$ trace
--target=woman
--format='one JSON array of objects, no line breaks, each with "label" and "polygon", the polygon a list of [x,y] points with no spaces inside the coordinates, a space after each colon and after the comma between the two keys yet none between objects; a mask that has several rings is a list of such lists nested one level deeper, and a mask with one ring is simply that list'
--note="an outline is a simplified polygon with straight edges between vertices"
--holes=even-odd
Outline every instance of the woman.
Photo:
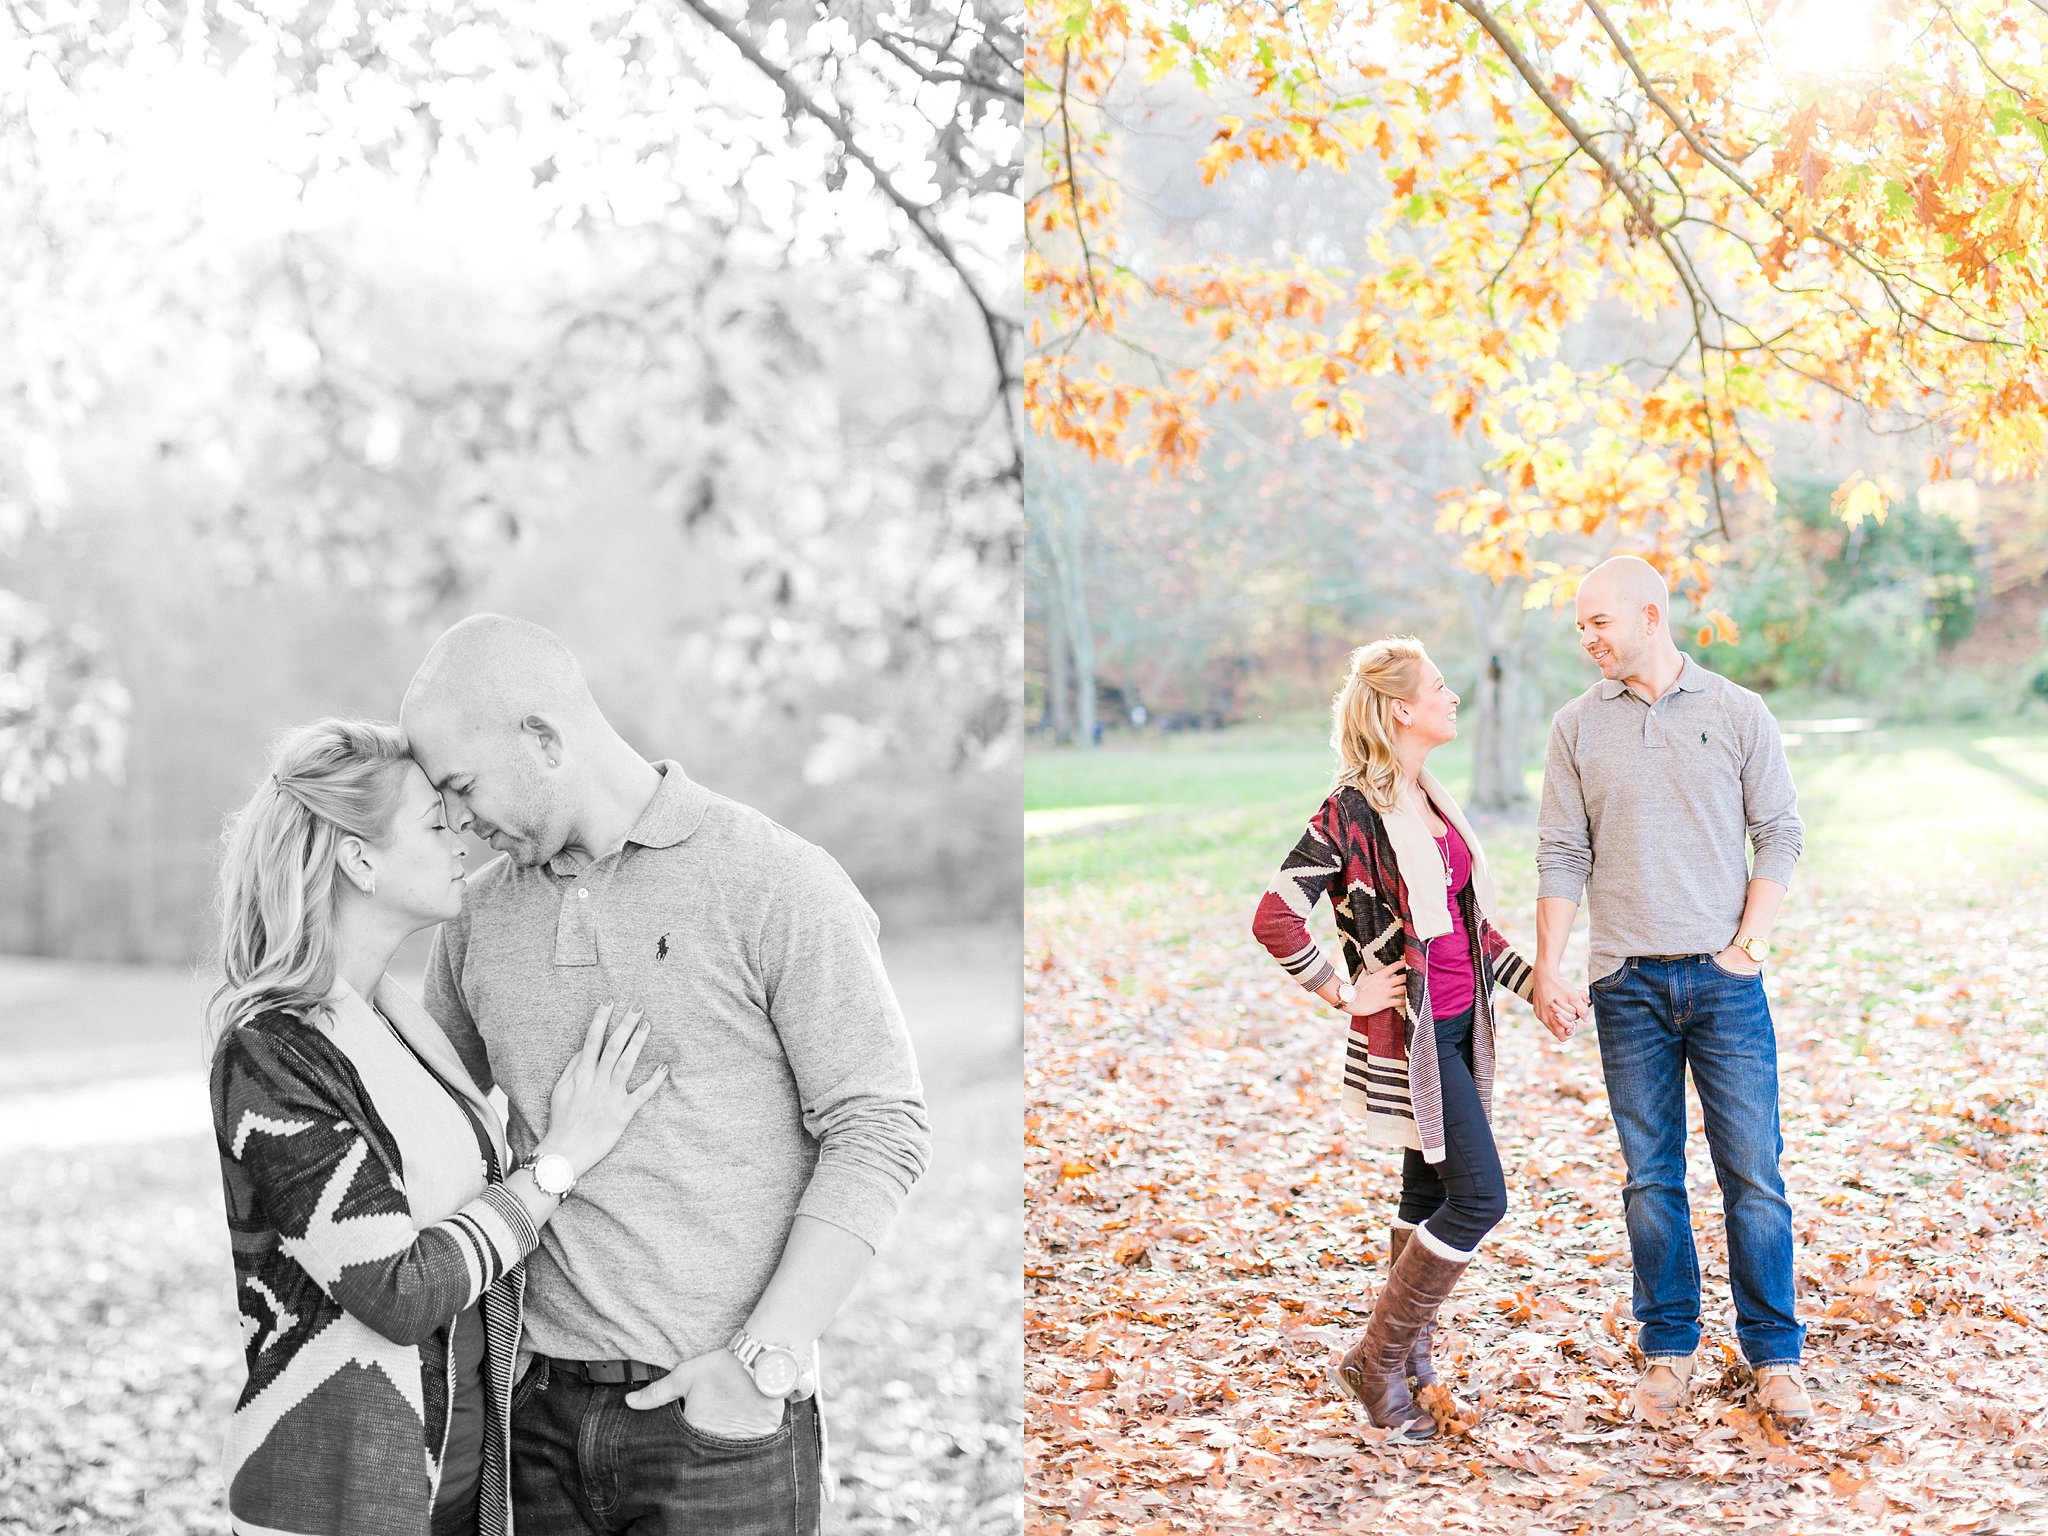
[{"label": "woman", "polygon": [[220,878],[223,983],[213,997],[212,1108],[226,1194],[248,1375],[228,1428],[224,1461],[234,1530],[314,1536],[498,1536],[509,1529],[509,1397],[527,1255],[576,1180],[610,1151],[629,1120],[667,1079],[665,1065],[627,1091],[647,1032],[632,1013],[607,1030],[611,1008],[601,1008],[552,1094],[549,1125],[530,1160],[512,1169],[501,1124],[432,1018],[384,972],[401,940],[460,911],[463,849],[443,818],[442,801],[391,726],[327,719],[291,734],[229,832]]},{"label": "woman", "polygon": [[[1355,650],[1346,684],[1334,700],[1332,742],[1340,761],[1337,783],[1257,907],[1254,935],[1306,989],[1351,1018],[1341,1103],[1366,1122],[1369,1140],[1405,1147],[1401,1201],[1393,1228],[1389,1272],[1363,1337],[1341,1358],[1334,1379],[1378,1424],[1405,1440],[1428,1439],[1438,1427],[1414,1396],[1436,1380],[1429,1352],[1435,1316],[1486,1233],[1505,1213],[1505,1184],[1488,1121],[1495,1047],[1490,995],[1497,979],[1529,1001],[1534,974],[1487,920],[1495,896],[1482,851],[1454,801],[1423,765],[1431,750],[1455,738],[1458,699],[1413,637],[1391,637]],[[1343,983],[1309,934],[1306,916],[1327,893],[1332,898],[1349,984]]]}]

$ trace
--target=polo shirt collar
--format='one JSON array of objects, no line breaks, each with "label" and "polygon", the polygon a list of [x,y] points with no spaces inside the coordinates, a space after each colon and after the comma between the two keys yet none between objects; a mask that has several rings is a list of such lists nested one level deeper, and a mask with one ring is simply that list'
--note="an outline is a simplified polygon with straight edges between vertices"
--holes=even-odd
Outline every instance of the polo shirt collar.
[{"label": "polo shirt collar", "polygon": [[[625,842],[651,848],[664,848],[676,845],[691,836],[701,824],[709,805],[710,791],[690,779],[676,760],[661,760],[653,764],[662,777],[656,792],[626,837]],[[547,867],[558,876],[577,872],[560,854]]]},{"label": "polo shirt collar", "polygon": [[[1691,656],[1682,654],[1681,670],[1671,691],[1687,692],[1700,691],[1706,686],[1707,674]],[[1599,685],[1601,698],[1609,700],[1616,698],[1629,691],[1627,684],[1620,679],[1603,678]]]}]

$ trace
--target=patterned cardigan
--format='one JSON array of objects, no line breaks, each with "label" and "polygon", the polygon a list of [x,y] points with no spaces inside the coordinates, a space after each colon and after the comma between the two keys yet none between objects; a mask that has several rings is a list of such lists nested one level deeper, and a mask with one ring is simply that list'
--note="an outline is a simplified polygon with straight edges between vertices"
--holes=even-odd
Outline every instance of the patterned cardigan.
[{"label": "patterned cardigan", "polygon": [[[1335,973],[1310,934],[1306,919],[1318,901],[1329,895],[1341,939],[1345,971],[1352,980],[1400,959],[1406,960],[1406,1006],[1351,1020],[1343,1069],[1342,1108],[1364,1121],[1369,1141],[1417,1149],[1432,1164],[1444,1158],[1441,1093],[1435,1049],[1413,1050],[1417,1019],[1433,1021],[1428,994],[1427,945],[1449,928],[1443,869],[1418,814],[1380,815],[1361,792],[1347,784],[1329,794],[1257,905],[1253,935],[1307,990],[1316,991]],[[1451,797],[1426,773],[1423,788],[1472,853],[1473,875],[1459,896],[1475,979],[1472,1069],[1482,1105],[1489,1114],[1495,1051],[1491,995],[1496,980],[1527,1001],[1533,998],[1534,972],[1486,918],[1493,892],[1480,846]],[[1434,899],[1435,914],[1425,904],[1420,924],[1397,850],[1406,843],[1418,895]]]},{"label": "patterned cardigan", "polygon": [[539,1244],[533,1221],[508,1189],[494,1148],[483,1193],[442,1222],[416,1230],[407,1205],[398,1147],[346,1055],[317,1025],[273,1011],[226,1030],[214,1052],[210,1087],[231,1239],[248,1377],[230,1420],[224,1455],[231,1519],[237,1536],[427,1536],[448,1431],[454,1384],[448,1337],[453,1318],[479,1300],[487,1336],[485,1372],[490,1418],[484,1442],[478,1501],[480,1536],[510,1536],[509,1399],[525,1278],[521,1260]]}]

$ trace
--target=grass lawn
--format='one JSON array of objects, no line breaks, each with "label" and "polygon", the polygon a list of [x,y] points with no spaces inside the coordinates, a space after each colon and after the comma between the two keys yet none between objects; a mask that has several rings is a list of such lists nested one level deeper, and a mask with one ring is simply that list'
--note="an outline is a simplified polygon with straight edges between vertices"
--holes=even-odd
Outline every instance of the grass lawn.
[{"label": "grass lawn", "polygon": [[[1090,888],[1100,895],[1161,880],[1243,890],[1253,899],[1329,788],[1332,761],[1323,716],[1305,715],[1282,722],[1078,751],[1035,749],[1026,757],[1026,891]],[[1799,879],[1828,885],[1868,878],[1889,866],[1939,868],[1962,900],[1974,884],[1992,901],[2005,884],[2039,882],[2048,841],[2048,730],[2018,735],[1992,724],[1884,728],[1845,748],[1825,742],[1789,752],[1807,832]],[[1489,856],[1495,867],[1533,855],[1533,807],[1541,785],[1540,757],[1528,768],[1529,810],[1484,824]],[[1433,753],[1430,768],[1457,795],[1470,790],[1470,759],[1462,741]]]}]

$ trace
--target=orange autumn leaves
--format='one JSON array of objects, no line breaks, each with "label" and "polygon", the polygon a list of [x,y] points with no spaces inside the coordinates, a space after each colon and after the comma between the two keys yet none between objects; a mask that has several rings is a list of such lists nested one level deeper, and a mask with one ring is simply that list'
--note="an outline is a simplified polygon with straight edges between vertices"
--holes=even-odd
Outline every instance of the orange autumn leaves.
[{"label": "orange autumn leaves", "polygon": [[[1935,475],[2030,476],[2048,450],[2048,176],[2048,18],[1989,3],[1881,0],[1840,13],[1869,34],[1859,66],[1792,52],[1807,4],[1606,7],[1600,0],[1361,0],[1357,4],[1132,7],[1110,0],[1037,0],[1028,69],[1035,159],[1025,279],[1033,310],[1026,402],[1036,429],[1097,457],[1179,472],[1200,462],[1211,409],[1246,392],[1284,392],[1311,434],[1370,444],[1375,379],[1419,381],[1433,410],[1483,448],[1484,475],[1443,489],[1442,518],[1477,571],[1532,581],[1535,601],[1568,593],[1571,567],[1544,558],[1546,536],[1618,535],[1653,555],[1680,586],[1703,594],[1726,550],[1730,508],[1771,500],[1769,429],[1846,406],[1889,430],[1920,429]],[[1337,266],[1286,254],[1221,262],[1129,245],[1116,127],[1119,113],[1160,90],[1213,105],[1208,140],[1187,150],[1206,185],[1251,172],[1338,172],[1375,211],[1371,234]],[[1642,357],[1582,339],[1625,322],[1652,339]]]}]

